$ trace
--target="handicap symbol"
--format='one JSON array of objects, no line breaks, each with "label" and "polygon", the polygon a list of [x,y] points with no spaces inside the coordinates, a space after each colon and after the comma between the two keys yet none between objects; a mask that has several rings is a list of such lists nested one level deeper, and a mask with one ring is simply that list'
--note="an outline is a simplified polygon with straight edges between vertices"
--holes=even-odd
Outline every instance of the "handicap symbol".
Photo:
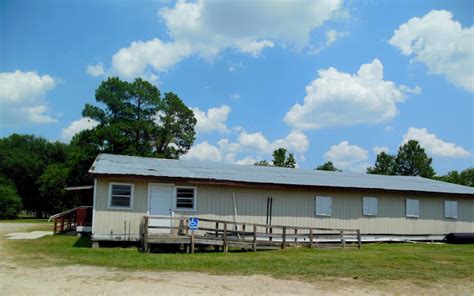
[{"label": "handicap symbol", "polygon": [[191,230],[198,230],[199,219],[196,217],[190,217],[189,219],[189,223],[188,223],[190,231]]}]

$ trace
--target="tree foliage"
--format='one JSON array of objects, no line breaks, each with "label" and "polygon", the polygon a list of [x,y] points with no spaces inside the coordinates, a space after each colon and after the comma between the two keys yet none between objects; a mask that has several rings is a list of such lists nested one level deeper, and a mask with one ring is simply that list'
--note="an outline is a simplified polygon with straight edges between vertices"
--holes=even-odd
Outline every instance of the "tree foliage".
[{"label": "tree foliage", "polygon": [[470,167],[470,168],[464,170],[459,173],[459,172],[455,170],[448,172],[448,174],[441,176],[436,177],[436,179],[446,182],[453,183],[466,186],[474,187],[474,167]]},{"label": "tree foliage", "polygon": [[258,161],[254,163],[254,166],[271,166],[271,164],[266,160],[260,160],[262,161]]},{"label": "tree foliage", "polygon": [[334,166],[333,162],[329,161],[328,161],[323,164],[315,168],[315,170],[330,171],[336,171],[341,172],[341,170],[340,170]]},{"label": "tree foliage", "polygon": [[4,177],[0,176],[0,219],[13,219],[18,216],[22,209],[22,204],[21,199],[16,190],[15,185]]},{"label": "tree foliage", "polygon": [[273,151],[273,166],[280,167],[282,167],[295,168],[296,164],[296,162],[292,153],[288,153],[288,156],[287,153],[287,149],[283,148],[279,148]]},{"label": "tree foliage", "polygon": [[382,151],[377,155],[374,167],[369,167],[367,168],[367,172],[368,174],[389,175],[395,175],[397,172],[397,166],[395,161],[396,157],[387,153]]},{"label": "tree foliage", "polygon": [[410,140],[399,148],[398,153],[395,159],[397,170],[397,175],[414,176],[419,176],[428,178],[432,178],[435,174],[435,172],[431,165],[432,163],[432,158],[428,156],[423,148],[419,144],[416,140]]},{"label": "tree foliage", "polygon": [[268,162],[270,161],[264,160],[258,161],[254,163],[254,166],[269,166],[282,167],[295,168],[296,166],[296,161],[293,154],[289,152],[287,155],[287,150],[284,148],[277,148],[279,149],[274,150],[272,163]]},{"label": "tree foliage", "polygon": [[167,93],[162,97],[159,90],[148,82],[138,78],[133,82],[125,82],[115,77],[103,82],[96,91],[96,100],[104,105],[104,109],[87,103],[82,113],[83,117],[89,117],[99,122],[99,125],[85,135],[79,135],[87,138],[87,142],[92,144],[98,151],[110,153],[152,157],[177,158],[188,151],[196,138],[194,128],[196,121],[192,110],[187,107],[178,96],[172,93]]},{"label": "tree foliage", "polygon": [[63,164],[57,163],[53,163],[47,167],[42,175],[38,178],[37,183],[39,190],[41,201],[48,213],[57,213],[74,206],[74,201],[66,197],[66,191],[65,189],[70,169]]},{"label": "tree foliage", "polygon": [[374,166],[367,168],[367,173],[371,174],[392,175],[417,176],[428,178],[432,178],[435,176],[435,172],[432,166],[432,158],[427,155],[425,151],[416,140],[411,140],[400,147],[396,156],[388,154],[384,152],[379,153]]},{"label": "tree foliage", "polygon": [[25,210],[35,212],[37,217],[41,217],[43,213],[48,212],[47,205],[42,202],[42,196],[36,183],[45,171],[49,164],[56,163],[63,163],[66,158],[66,145],[62,143],[56,142],[52,143],[43,138],[36,137],[32,135],[22,135],[14,134],[6,138],[0,139],[0,174],[7,176],[14,183],[21,198]]}]

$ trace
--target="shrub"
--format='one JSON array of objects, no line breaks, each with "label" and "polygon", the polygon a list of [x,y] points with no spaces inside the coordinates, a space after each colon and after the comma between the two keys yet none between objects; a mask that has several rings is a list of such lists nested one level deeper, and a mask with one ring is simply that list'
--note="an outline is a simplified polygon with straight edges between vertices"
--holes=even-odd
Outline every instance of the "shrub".
[{"label": "shrub", "polygon": [[16,218],[22,209],[22,204],[21,199],[17,193],[15,186],[12,183],[1,177],[0,178],[0,219],[11,219]]}]

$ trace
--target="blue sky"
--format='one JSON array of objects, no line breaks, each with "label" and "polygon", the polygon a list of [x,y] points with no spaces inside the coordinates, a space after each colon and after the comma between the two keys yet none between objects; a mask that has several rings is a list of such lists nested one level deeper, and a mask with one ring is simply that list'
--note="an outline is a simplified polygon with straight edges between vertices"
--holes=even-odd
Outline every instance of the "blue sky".
[{"label": "blue sky", "polygon": [[228,1],[224,3],[213,1],[1,1],[0,8],[0,137],[15,133],[30,133],[67,143],[74,133],[94,125],[92,121],[80,117],[84,103],[95,103],[94,92],[101,81],[112,75],[128,80],[141,77],[157,85],[162,92],[173,91],[196,113],[198,135],[194,146],[185,158],[248,164],[261,159],[271,159],[271,150],[282,145],[295,154],[300,168],[311,168],[330,160],[345,171],[364,172],[366,166],[373,164],[377,151],[386,150],[394,154],[403,141],[417,139],[434,159],[435,170],[440,174],[473,166],[474,140],[474,3],[470,1],[348,1],[331,0],[314,2]]}]

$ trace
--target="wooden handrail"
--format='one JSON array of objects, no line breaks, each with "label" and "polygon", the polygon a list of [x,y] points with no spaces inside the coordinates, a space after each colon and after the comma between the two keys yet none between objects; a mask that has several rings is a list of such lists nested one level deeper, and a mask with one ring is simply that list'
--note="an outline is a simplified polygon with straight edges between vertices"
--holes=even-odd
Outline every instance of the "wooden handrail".
[{"label": "wooden handrail", "polygon": [[[324,228],[316,227],[305,227],[282,225],[275,225],[229,221],[204,218],[199,218],[199,222],[205,222],[195,231],[190,231],[189,226],[189,217],[185,216],[175,217],[151,216],[144,216],[142,221],[143,229],[143,250],[149,252],[149,236],[152,229],[168,230],[173,234],[183,238],[189,237],[189,245],[186,244],[188,252],[194,253],[194,246],[200,239],[201,243],[217,246],[222,246],[222,251],[227,253],[229,246],[237,244],[249,247],[255,251],[258,246],[270,246],[284,248],[294,245],[307,245],[310,249],[314,245],[318,246],[320,242],[317,238],[324,238],[329,239],[334,242],[339,242],[344,249],[348,237],[357,243],[356,247],[361,248],[361,235],[359,229]],[[158,220],[179,221],[179,225],[173,224],[162,226],[155,226],[151,225],[150,220]],[[161,233],[153,233],[153,240],[160,236]],[[249,225],[250,231],[246,231],[246,225]],[[169,235],[163,237],[169,240]],[[171,235],[171,239],[175,236]]]},{"label": "wooden handrail", "polygon": [[[288,230],[290,229],[307,230],[309,231],[310,229],[324,231],[334,231],[338,232],[342,231],[347,232],[352,232],[356,233],[358,229],[334,228],[308,227],[304,226],[292,226],[284,225],[264,224],[245,222],[237,222],[222,220],[203,218],[199,218],[199,222],[206,222],[225,223],[235,225],[255,225],[258,227],[268,228],[281,229],[285,228]],[[146,216],[151,219],[164,220],[178,220],[176,221],[184,220],[188,221],[189,217],[185,216],[175,217],[151,216]]]}]

